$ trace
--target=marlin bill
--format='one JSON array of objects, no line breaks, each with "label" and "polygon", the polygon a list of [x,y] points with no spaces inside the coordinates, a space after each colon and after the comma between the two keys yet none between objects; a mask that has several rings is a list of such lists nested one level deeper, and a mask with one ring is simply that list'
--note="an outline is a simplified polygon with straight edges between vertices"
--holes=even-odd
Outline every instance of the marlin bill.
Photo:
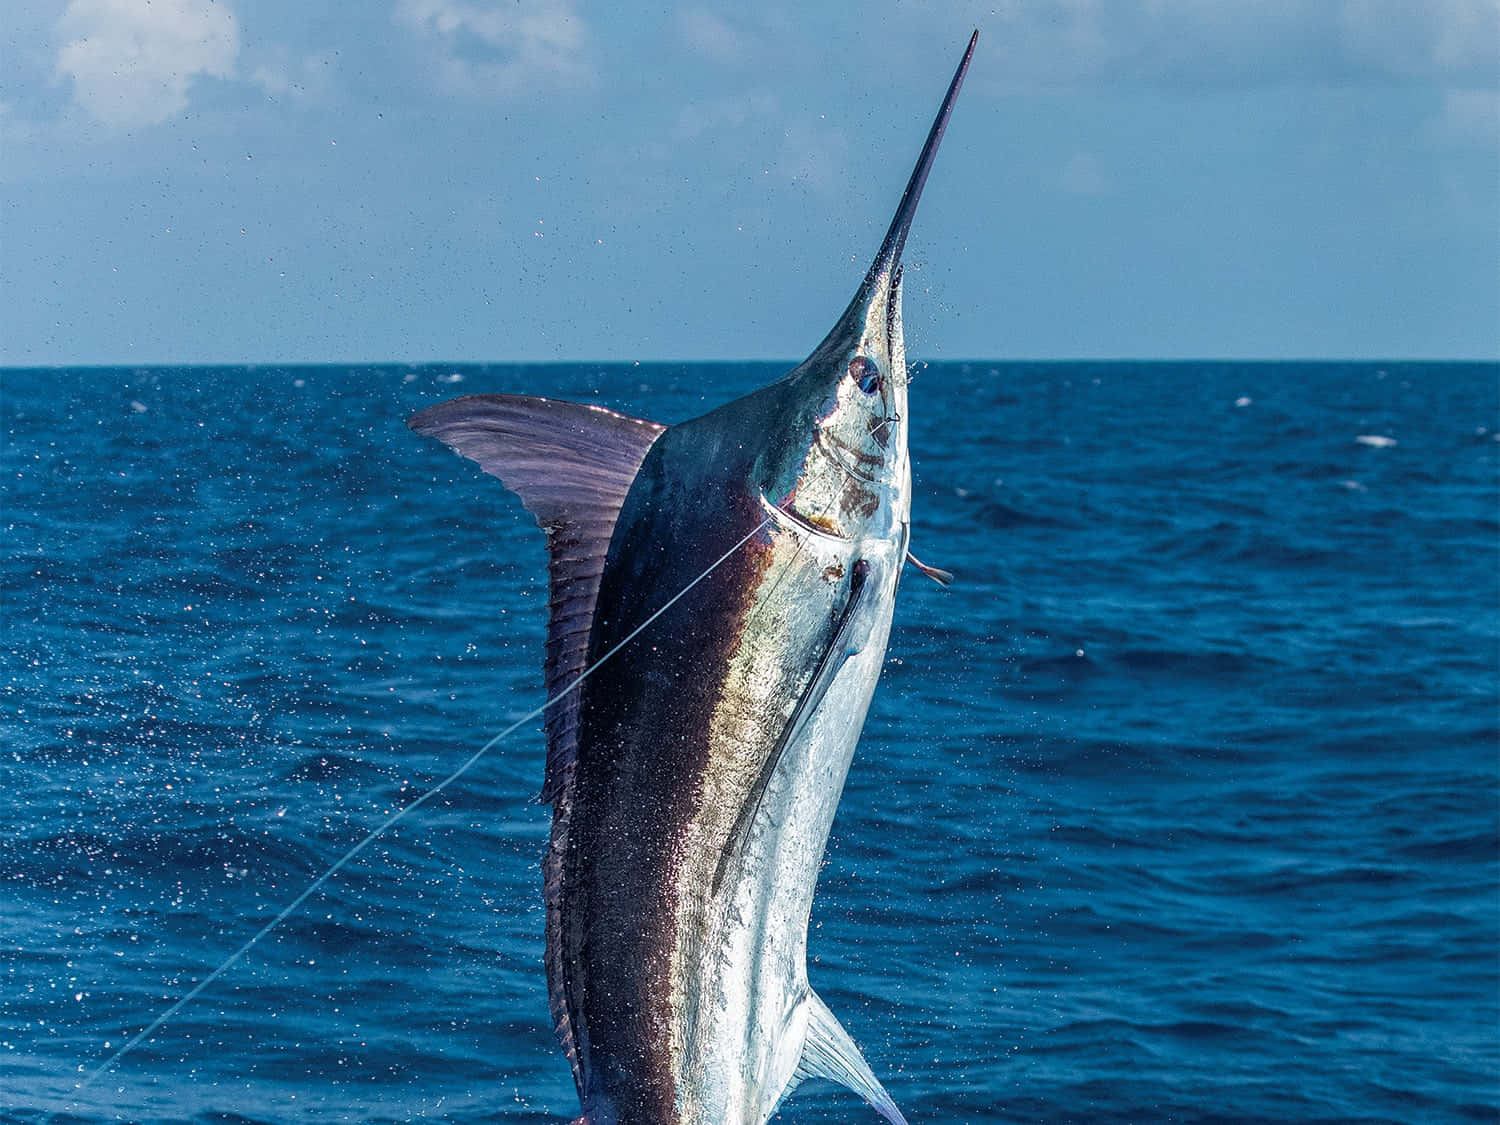
[{"label": "marlin bill", "polygon": [[840,1023],[808,985],[806,933],[816,878],[849,765],[882,666],[909,535],[908,378],[901,320],[901,257],[910,224],[974,50],[977,31],[960,61],[883,243],[850,305],[808,359],[778,381],[670,428],[584,404],[512,395],[471,395],[428,408],[408,420],[412,429],[440,440],[515,491],[547,535],[551,613],[545,653],[547,763],[541,798],[554,809],[544,868],[547,972],[552,1019],[578,1088],[582,1125],[762,1125],[802,1079],[824,1077],[851,1087],[893,1124],[905,1120]]}]

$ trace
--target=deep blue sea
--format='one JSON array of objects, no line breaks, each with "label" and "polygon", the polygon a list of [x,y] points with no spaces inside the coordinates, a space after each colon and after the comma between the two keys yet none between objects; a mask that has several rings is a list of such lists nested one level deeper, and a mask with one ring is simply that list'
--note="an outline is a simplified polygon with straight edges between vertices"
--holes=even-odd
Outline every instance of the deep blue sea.
[{"label": "deep blue sea", "polygon": [[[972,363],[922,367],[912,388],[913,551],[959,578],[950,591],[907,573],[885,670],[838,815],[812,918],[810,976],[913,1122],[1497,1122],[1500,1105],[1500,364]],[[669,423],[688,418],[781,374],[780,364],[3,370],[0,384],[0,1120],[145,1123],[560,1122],[577,1112],[571,1081],[549,1025],[542,960],[543,737],[530,723],[363,854],[154,1035],[78,1094],[74,1086],[247,939],[371,826],[442,778],[498,730],[540,704],[545,590],[543,536],[500,484],[403,426],[409,412],[459,393],[506,391],[585,399]],[[851,1093],[802,1090],[782,1110],[784,1123],[876,1121]]]}]

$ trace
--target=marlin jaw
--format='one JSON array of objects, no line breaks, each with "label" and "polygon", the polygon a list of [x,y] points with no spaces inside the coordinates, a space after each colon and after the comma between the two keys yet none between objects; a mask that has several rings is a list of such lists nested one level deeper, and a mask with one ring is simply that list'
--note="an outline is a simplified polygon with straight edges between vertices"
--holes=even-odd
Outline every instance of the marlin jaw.
[{"label": "marlin jaw", "polygon": [[776,466],[765,490],[790,515],[847,539],[899,539],[904,552],[910,510],[910,475],[905,418],[907,410],[907,381],[899,315],[900,280],[883,275],[863,308],[856,310],[808,361],[785,378],[797,396],[812,402],[811,432],[805,447]]},{"label": "marlin jaw", "polygon": [[[837,1020],[809,987],[806,971],[807,926],[817,875],[845,777],[882,666],[908,534],[911,490],[905,423],[908,378],[901,324],[901,253],[914,210],[974,47],[971,39],[883,244],[852,303],[809,359],[775,383],[671,428],[576,404],[511,396],[474,396],[434,406],[409,421],[504,480],[548,533],[551,610],[546,657],[548,762],[543,797],[555,810],[545,870],[548,984],[554,1022],[578,1086],[584,1125],[764,1125],[786,1093],[807,1077],[829,1077],[860,1093],[893,1124],[905,1121]],[[649,622],[650,630],[620,661],[610,658]]]},{"label": "marlin jaw", "polygon": [[[852,514],[872,533],[882,537],[900,535],[903,555],[909,520],[910,482],[904,422],[909,381],[902,327],[902,254],[910,227],[978,39],[976,30],[953,77],[882,244],[858,292],[825,341],[784,381],[829,385],[823,409],[815,420],[816,439],[801,467],[781,466],[781,503],[814,522],[830,520],[838,527]],[[871,510],[872,492],[882,500]]]}]

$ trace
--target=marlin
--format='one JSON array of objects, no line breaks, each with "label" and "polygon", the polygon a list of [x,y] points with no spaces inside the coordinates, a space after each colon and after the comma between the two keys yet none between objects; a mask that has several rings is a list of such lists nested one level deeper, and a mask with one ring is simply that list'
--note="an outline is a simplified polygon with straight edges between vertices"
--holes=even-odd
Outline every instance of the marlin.
[{"label": "marlin", "polygon": [[[583,1113],[573,1125],[763,1125],[788,1093],[807,1077],[829,1078],[858,1092],[893,1125],[905,1120],[843,1027],[811,988],[806,973],[807,928],[816,878],[839,799],[884,658],[909,533],[908,376],[901,318],[901,256],[916,207],[972,56],[977,30],[958,66],[883,243],[852,302],[808,359],[778,381],[694,419],[670,427],[585,404],[511,395],[474,395],[438,404],[409,418],[411,429],[438,439],[513,490],[547,535],[551,608],[545,655],[547,762],[541,798],[554,812],[544,869],[546,960],[551,1014],[577,1087]],[[941,582],[949,576],[911,560]]]}]

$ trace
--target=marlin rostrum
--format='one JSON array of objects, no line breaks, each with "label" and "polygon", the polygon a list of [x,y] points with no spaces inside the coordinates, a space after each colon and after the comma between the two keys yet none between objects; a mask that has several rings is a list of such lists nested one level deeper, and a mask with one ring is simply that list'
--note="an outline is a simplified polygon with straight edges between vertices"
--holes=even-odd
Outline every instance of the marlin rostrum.
[{"label": "marlin rostrum", "polygon": [[551,614],[545,655],[547,762],[542,797],[554,810],[545,860],[546,956],[551,1012],[582,1101],[578,1125],[764,1125],[785,1095],[806,1077],[830,1078],[856,1091],[893,1124],[905,1121],[839,1022],[809,986],[804,957],[815,881],[850,762],[882,665],[909,534],[908,379],[901,323],[901,255],[916,206],[972,55],[977,31],[957,69],[881,248],[851,304],[812,355],[782,379],[693,420],[668,427],[587,405],[532,397],[481,394],[446,402],[412,416],[410,428],[443,441],[515,491],[548,536]]}]

